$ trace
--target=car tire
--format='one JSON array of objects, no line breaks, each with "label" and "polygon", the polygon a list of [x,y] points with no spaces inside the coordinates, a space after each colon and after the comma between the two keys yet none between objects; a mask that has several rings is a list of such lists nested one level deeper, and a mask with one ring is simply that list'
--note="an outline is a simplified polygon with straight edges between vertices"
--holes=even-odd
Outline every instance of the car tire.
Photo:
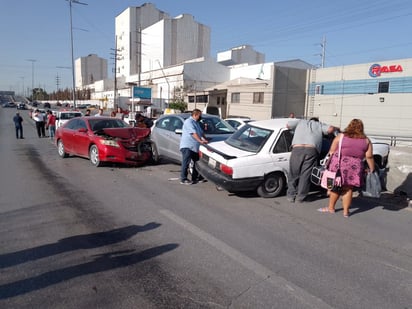
[{"label": "car tire", "polygon": [[257,189],[257,193],[260,197],[265,198],[271,198],[279,196],[285,189],[286,187],[286,180],[284,176],[280,173],[272,173],[268,175],[267,175]]},{"label": "car tire", "polygon": [[69,155],[65,152],[65,149],[63,141],[60,138],[57,143],[57,147],[58,153],[61,158],[65,158]]},{"label": "car tire", "polygon": [[96,145],[92,145],[89,150],[89,157],[90,161],[93,166],[98,167],[102,165],[102,163],[100,160],[99,155],[99,151],[97,146]]},{"label": "car tire", "polygon": [[152,165],[156,165],[160,163],[160,157],[156,146],[155,143],[152,142],[150,146],[151,148],[151,157],[150,162]]}]

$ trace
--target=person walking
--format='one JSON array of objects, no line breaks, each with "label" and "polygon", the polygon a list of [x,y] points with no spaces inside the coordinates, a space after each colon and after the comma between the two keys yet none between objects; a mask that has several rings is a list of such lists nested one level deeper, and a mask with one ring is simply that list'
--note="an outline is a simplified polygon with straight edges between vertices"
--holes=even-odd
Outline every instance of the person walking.
[{"label": "person walking", "polygon": [[13,121],[15,125],[16,139],[23,139],[23,124],[22,126],[23,119],[20,115],[19,112],[16,112],[15,116],[13,117]]},{"label": "person walking", "polygon": [[101,108],[99,109],[97,114],[95,114],[95,117],[103,117],[104,116],[103,113],[105,111]]},{"label": "person walking", "polygon": [[292,141],[292,149],[289,164],[289,168],[287,196],[287,200],[292,203],[296,202],[303,202],[306,198],[309,192],[311,184],[310,177],[312,169],[316,164],[320,154],[322,146],[322,139],[324,135],[332,133],[335,129],[335,127],[324,123],[319,122],[319,119],[314,117],[308,120],[302,119],[295,119],[288,121],[287,126],[290,129],[295,131]]},{"label": "person walking", "polygon": [[53,139],[55,135],[56,123],[56,117],[57,116],[53,115],[52,111],[48,110],[47,115],[46,129],[50,130],[49,131],[49,132],[50,139],[54,140]]},{"label": "person walking", "polygon": [[[317,210],[325,213],[334,213],[336,204],[340,196],[342,197],[343,217],[349,217],[349,211],[352,201],[354,188],[358,188],[362,186],[365,174],[364,159],[366,158],[370,173],[375,171],[375,163],[373,157],[373,146],[369,138],[365,135],[363,122],[359,119],[352,119],[343,133],[340,133],[333,141],[329,151],[331,158],[328,170],[336,172],[339,167],[341,173],[342,183],[340,190],[336,191],[332,190],[329,191],[329,201],[328,206]],[[339,142],[341,142],[340,159],[338,154],[339,150]]]},{"label": "person walking", "polygon": [[[194,109],[190,115],[192,116],[185,120],[183,126],[182,131],[182,135],[180,143],[180,150],[182,154],[182,163],[181,168],[180,183],[189,185],[198,182],[202,180],[199,176],[198,172],[196,168],[196,163],[199,159],[199,148],[201,144],[207,144],[208,142],[201,127],[200,126],[199,121],[201,120],[201,116],[202,112],[198,109]],[[192,181],[188,181],[188,169],[191,161],[193,161]]]},{"label": "person walking", "polygon": [[45,126],[44,117],[42,113],[37,109],[36,109],[32,116],[32,117],[35,122],[36,126],[36,130],[39,138],[44,137],[46,137],[45,132]]}]

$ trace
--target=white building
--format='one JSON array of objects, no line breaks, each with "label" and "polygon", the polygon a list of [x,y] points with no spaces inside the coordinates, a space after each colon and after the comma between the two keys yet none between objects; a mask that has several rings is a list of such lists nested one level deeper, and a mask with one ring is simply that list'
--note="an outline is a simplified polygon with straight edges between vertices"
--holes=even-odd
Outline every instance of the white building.
[{"label": "white building", "polygon": [[108,71],[107,60],[99,57],[95,54],[91,54],[87,56],[79,58],[75,60],[75,85],[77,89],[81,89],[87,85],[95,83],[94,82],[106,79],[108,75]]},{"label": "white building", "polygon": [[376,134],[400,136],[412,136],[412,110],[411,106],[412,98],[412,59],[403,59],[326,68],[311,70],[306,107],[307,117],[318,116],[320,120],[337,126],[344,129],[352,118],[360,118],[364,123],[367,134]]},{"label": "white building", "polygon": [[217,55],[217,62],[224,65],[229,66],[244,64],[251,65],[265,63],[265,58],[264,54],[256,51],[249,45],[243,45],[231,49],[227,51],[219,52]]}]

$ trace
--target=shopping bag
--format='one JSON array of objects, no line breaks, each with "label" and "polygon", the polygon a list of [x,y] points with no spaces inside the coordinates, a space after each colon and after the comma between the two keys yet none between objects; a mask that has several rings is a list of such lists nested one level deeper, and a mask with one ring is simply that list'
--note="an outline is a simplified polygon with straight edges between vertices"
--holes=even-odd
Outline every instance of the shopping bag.
[{"label": "shopping bag", "polygon": [[377,172],[370,172],[366,174],[365,185],[362,191],[362,196],[374,198],[380,198],[381,193],[382,189],[380,178]]}]

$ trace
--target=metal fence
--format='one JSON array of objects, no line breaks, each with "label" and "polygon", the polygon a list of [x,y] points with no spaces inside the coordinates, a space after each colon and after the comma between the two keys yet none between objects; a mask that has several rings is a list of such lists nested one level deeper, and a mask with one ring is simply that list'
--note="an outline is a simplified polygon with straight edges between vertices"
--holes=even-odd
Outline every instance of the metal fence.
[{"label": "metal fence", "polygon": [[372,134],[368,134],[368,137],[370,137],[380,141],[389,143],[390,145],[395,147],[398,146],[412,146],[412,136],[392,135]]}]

